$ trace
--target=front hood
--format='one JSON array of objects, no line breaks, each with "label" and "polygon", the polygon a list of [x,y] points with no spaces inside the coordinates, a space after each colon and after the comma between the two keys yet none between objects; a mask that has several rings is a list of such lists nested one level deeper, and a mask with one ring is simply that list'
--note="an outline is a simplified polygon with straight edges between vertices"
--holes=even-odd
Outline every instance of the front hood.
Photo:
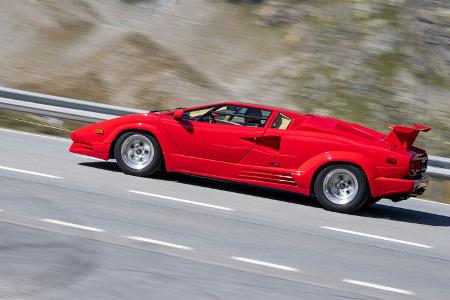
[{"label": "front hood", "polygon": [[350,139],[354,139],[377,142],[383,139],[384,134],[369,128],[353,123],[346,122],[338,119],[327,117],[318,116],[312,115],[306,115],[305,117],[301,118],[297,124],[294,124],[293,130],[297,130],[318,132],[331,134],[335,136],[341,136]]},{"label": "front hood", "polygon": [[89,125],[81,128],[71,133],[70,137],[74,141],[85,141],[87,140],[92,142],[104,140],[104,138],[114,131],[114,129],[123,124],[141,122],[143,118],[148,116],[149,114],[144,113],[142,114],[135,114],[123,116]]}]

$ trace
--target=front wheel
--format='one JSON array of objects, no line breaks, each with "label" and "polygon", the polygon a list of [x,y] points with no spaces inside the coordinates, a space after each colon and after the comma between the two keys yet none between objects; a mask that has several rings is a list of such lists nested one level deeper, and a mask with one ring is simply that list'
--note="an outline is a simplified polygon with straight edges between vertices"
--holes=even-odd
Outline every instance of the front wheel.
[{"label": "front wheel", "polygon": [[350,165],[340,164],[338,165],[332,165],[327,167],[320,172],[317,177],[314,184],[314,191],[319,202],[325,209],[332,211],[346,213],[352,213],[364,207],[370,198],[370,193],[366,177],[363,171],[357,167]]},{"label": "front wheel", "polygon": [[158,142],[154,137],[149,134],[140,132],[128,132],[121,135],[117,141],[114,148],[114,153],[118,166],[124,173],[136,176],[141,176],[143,177],[152,175],[161,168],[162,160],[162,152]]}]

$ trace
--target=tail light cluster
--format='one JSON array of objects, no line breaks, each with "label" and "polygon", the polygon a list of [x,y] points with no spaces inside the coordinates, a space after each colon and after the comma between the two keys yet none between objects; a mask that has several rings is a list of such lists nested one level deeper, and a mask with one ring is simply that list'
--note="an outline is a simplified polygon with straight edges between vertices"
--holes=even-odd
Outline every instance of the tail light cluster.
[{"label": "tail light cluster", "polygon": [[411,159],[410,164],[410,175],[413,176],[420,174],[425,172],[427,168],[428,158],[426,155],[419,154],[415,154]]}]

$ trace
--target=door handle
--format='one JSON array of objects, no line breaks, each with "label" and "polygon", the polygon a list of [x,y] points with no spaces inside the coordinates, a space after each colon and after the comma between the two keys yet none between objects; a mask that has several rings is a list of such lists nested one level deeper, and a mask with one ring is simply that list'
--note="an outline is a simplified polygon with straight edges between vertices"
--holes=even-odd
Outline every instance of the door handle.
[{"label": "door handle", "polygon": [[257,142],[259,137],[242,137],[241,139],[252,142],[256,143]]}]

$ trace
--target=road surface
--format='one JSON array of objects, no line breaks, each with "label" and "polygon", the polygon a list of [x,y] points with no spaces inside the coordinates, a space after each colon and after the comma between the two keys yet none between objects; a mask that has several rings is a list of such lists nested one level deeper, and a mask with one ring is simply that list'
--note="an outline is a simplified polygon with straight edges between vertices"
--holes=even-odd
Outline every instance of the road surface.
[{"label": "road surface", "polygon": [[450,205],[414,199],[395,204],[386,200],[357,215],[346,215],[329,212],[319,208],[313,199],[290,193],[180,175],[166,175],[155,178],[138,178],[122,174],[113,162],[104,162],[68,153],[69,141],[0,129],[0,299],[318,299],[450,299]]}]

